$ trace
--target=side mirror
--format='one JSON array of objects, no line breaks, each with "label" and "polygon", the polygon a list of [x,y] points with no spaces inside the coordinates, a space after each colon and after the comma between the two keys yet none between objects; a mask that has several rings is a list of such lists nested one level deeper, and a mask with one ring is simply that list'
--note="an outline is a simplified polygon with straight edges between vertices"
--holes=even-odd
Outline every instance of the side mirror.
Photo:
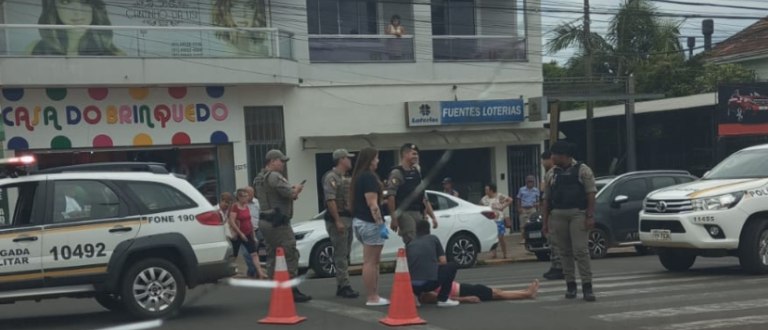
[{"label": "side mirror", "polygon": [[614,200],[614,205],[618,206],[629,201],[629,200],[628,196],[624,195],[618,195],[620,196],[616,196]]}]

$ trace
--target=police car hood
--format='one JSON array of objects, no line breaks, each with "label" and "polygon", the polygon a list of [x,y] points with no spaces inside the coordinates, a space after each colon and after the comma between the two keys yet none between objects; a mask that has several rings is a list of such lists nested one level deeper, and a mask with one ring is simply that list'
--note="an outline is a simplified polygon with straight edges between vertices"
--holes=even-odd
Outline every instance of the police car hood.
[{"label": "police car hood", "polygon": [[747,191],[757,189],[768,184],[768,179],[740,179],[718,180],[702,180],[686,183],[657,190],[650,194],[647,198],[656,200],[679,199],[690,199],[695,198],[710,197],[740,191]]}]

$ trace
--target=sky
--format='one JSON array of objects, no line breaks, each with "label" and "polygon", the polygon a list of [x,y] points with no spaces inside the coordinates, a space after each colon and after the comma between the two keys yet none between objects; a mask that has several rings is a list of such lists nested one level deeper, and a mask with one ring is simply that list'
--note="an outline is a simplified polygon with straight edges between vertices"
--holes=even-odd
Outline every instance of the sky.
[{"label": "sky", "polygon": [[[685,4],[675,4],[654,2],[659,12],[671,14],[735,16],[740,17],[763,17],[768,16],[768,0],[674,0]],[[545,12],[547,8],[551,9],[560,8],[570,10],[583,10],[583,0],[541,0],[542,6],[542,20],[545,44],[551,35],[551,31],[561,22],[567,22],[582,17],[583,14]],[[713,44],[724,40],[754,23],[757,19],[736,19],[714,18],[714,25]],[[684,20],[681,33],[685,37],[692,36],[697,38],[695,47],[702,47],[704,43],[703,35],[701,31],[701,23],[704,18],[672,18],[678,20]],[[617,12],[621,0],[590,0],[590,7],[592,12]],[[591,30],[602,34],[606,32],[611,15],[591,15],[592,24]],[[562,64],[574,53],[571,49],[557,53],[543,56],[545,63],[555,59]],[[766,8],[763,10],[739,9],[708,6],[706,4],[741,6],[747,7]],[[686,48],[687,38],[682,38],[681,42]]]}]

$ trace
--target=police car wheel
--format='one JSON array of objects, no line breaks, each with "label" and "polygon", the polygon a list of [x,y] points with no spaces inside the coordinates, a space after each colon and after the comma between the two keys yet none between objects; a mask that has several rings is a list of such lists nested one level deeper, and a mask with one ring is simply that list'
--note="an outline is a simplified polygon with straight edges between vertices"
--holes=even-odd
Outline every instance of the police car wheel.
[{"label": "police car wheel", "polygon": [[144,259],[133,264],[125,274],[121,282],[121,294],[126,310],[135,317],[143,319],[162,318],[176,312],[183,303],[187,289],[185,279],[177,267],[172,263],[163,259]]},{"label": "police car wheel", "polygon": [[317,244],[312,251],[310,258],[310,264],[316,276],[324,278],[332,277],[336,276],[336,268],[333,260],[334,250],[332,243],[328,240],[324,240]]},{"label": "police car wheel", "polygon": [[108,310],[115,312],[124,311],[124,305],[120,297],[116,295],[107,293],[97,293],[94,298],[97,302],[103,307]]},{"label": "police car wheel", "polygon": [[476,264],[478,255],[478,249],[479,247],[476,239],[465,233],[460,233],[450,239],[447,246],[447,254],[449,262],[452,261],[457,264],[461,268],[471,268]]},{"label": "police car wheel", "polygon": [[670,271],[679,272],[685,271],[691,268],[695,262],[697,255],[693,254],[683,253],[679,253],[673,250],[661,250],[658,254],[661,263],[663,267]]},{"label": "police car wheel", "polygon": [[743,233],[740,240],[739,255],[740,263],[743,269],[748,273],[756,275],[761,275],[768,274],[768,220],[762,220],[754,221],[754,220],[747,223],[742,230]]}]

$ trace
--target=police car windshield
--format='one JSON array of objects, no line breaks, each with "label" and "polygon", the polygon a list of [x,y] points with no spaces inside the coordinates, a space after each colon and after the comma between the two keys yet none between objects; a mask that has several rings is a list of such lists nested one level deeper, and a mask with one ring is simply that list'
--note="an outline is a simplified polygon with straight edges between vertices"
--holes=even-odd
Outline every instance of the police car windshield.
[{"label": "police car windshield", "polygon": [[711,170],[703,179],[708,180],[740,179],[753,178],[768,178],[768,149],[759,149],[755,150],[741,151],[734,154],[727,158]]}]

